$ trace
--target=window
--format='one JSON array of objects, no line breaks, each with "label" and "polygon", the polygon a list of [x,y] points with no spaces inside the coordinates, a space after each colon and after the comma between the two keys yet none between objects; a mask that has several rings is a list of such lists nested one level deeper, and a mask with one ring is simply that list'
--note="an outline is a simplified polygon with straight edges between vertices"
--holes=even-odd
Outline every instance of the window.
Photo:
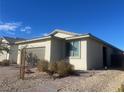
[{"label": "window", "polygon": [[80,41],[70,41],[72,42],[68,42],[66,45],[66,56],[76,57],[80,56]]}]

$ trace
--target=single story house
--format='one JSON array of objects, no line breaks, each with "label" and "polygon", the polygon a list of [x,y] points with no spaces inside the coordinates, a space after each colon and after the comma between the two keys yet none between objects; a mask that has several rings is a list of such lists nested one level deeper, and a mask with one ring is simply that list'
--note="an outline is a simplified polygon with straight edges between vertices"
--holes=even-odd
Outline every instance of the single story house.
[{"label": "single story house", "polygon": [[15,42],[20,41],[25,39],[17,38],[15,38],[3,36],[3,37],[0,38],[0,42],[1,46],[7,47],[9,50],[9,52],[3,51],[2,52],[1,54],[0,52],[0,62],[2,62],[4,60],[9,60],[11,64],[12,63],[17,63],[17,57],[18,53],[17,55],[18,51],[18,45],[15,45]]},{"label": "single story house", "polygon": [[[87,70],[92,69],[99,68],[107,66],[111,66],[111,55],[114,54],[123,54],[123,51],[104,41],[96,37],[89,33],[87,34],[78,34],[57,29],[55,30],[46,36],[39,38],[17,42],[15,43],[17,44],[19,49],[21,49],[26,46],[27,51],[30,52],[31,52],[37,56],[37,58],[41,59],[42,60],[46,60],[50,62],[56,62],[54,61],[64,60],[70,63],[74,66],[76,70]],[[21,57],[21,53],[22,52],[18,51],[17,62],[17,64],[20,64]]]}]

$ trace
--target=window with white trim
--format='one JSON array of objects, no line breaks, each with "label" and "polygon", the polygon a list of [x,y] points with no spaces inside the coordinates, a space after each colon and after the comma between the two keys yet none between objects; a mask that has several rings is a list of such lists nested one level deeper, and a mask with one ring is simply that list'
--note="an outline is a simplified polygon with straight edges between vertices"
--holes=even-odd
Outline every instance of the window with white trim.
[{"label": "window with white trim", "polygon": [[72,41],[67,43],[66,44],[66,56],[75,57],[79,57],[80,55],[80,41]]}]

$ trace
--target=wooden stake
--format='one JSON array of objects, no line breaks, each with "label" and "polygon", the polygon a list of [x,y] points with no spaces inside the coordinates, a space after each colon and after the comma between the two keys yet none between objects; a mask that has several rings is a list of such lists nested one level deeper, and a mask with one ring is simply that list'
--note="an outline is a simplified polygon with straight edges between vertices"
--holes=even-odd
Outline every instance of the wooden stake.
[{"label": "wooden stake", "polygon": [[26,49],[24,49],[26,48],[22,49],[21,54],[21,58],[20,71],[20,79],[24,80],[25,76],[25,66],[26,54]]}]

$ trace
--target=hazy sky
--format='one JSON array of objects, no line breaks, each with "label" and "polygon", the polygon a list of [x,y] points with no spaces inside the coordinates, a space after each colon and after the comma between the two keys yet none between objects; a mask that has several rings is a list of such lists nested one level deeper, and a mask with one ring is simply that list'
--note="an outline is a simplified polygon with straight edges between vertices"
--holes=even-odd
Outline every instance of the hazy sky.
[{"label": "hazy sky", "polygon": [[4,35],[14,37],[34,38],[35,37],[41,36],[50,32],[57,28],[78,33],[91,33],[96,36],[122,49],[124,49],[124,0],[0,0],[0,35]]}]

